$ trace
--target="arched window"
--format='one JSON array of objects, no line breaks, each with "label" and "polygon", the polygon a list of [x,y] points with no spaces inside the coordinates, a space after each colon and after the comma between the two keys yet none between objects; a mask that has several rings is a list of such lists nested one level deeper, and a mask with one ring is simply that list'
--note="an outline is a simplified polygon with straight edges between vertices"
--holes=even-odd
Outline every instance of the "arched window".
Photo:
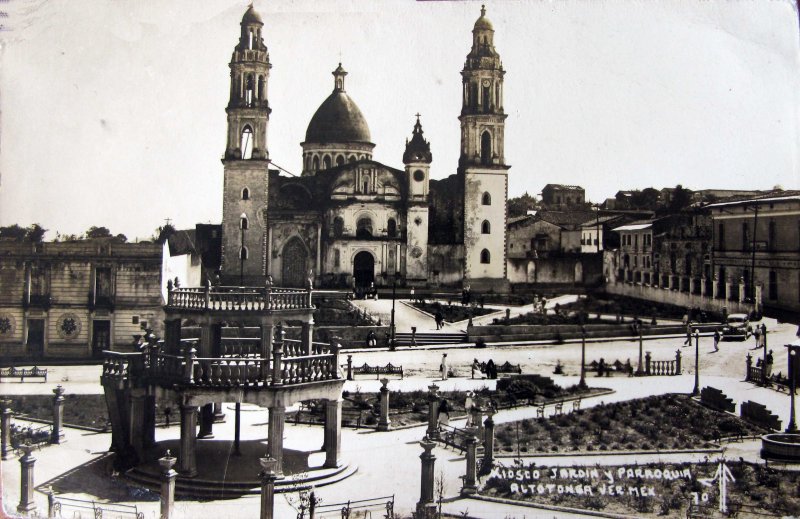
[{"label": "arched window", "polygon": [[490,253],[487,249],[483,249],[481,252],[481,256],[480,260],[482,264],[489,264],[490,262]]},{"label": "arched window", "polygon": [[244,160],[248,160],[252,157],[253,139],[253,130],[249,125],[245,125],[242,130],[241,138],[240,142],[241,158]]},{"label": "arched window", "polygon": [[356,232],[356,238],[369,238],[373,236],[373,227],[372,220],[368,217],[362,217],[357,221]]},{"label": "arched window", "polygon": [[481,160],[482,164],[490,164],[492,156],[491,141],[491,135],[489,131],[484,131],[481,136],[481,148],[480,152]]},{"label": "arched window", "polygon": [[240,229],[244,230],[248,230],[249,226],[249,222],[247,217],[243,215],[240,219]]},{"label": "arched window", "polygon": [[344,226],[344,222],[342,217],[335,217],[333,224],[333,229],[334,237],[338,238],[343,235]]},{"label": "arched window", "polygon": [[490,223],[488,220],[484,220],[481,226],[481,230],[482,234],[490,234]]},{"label": "arched window", "polygon": [[334,265],[337,269],[338,268],[340,267],[341,259],[341,254],[339,249],[334,249]]},{"label": "arched window", "polygon": [[320,164],[318,155],[313,157],[312,166],[313,164],[312,170],[314,171],[318,171]]},{"label": "arched window", "polygon": [[470,86],[470,99],[471,103],[470,105],[473,109],[477,108],[478,96],[478,87],[476,83],[471,83]]},{"label": "arched window", "polygon": [[248,251],[247,247],[241,247],[240,249],[239,258],[242,260],[247,260],[248,258]]},{"label": "arched window", "polygon": [[255,86],[255,79],[252,74],[248,74],[246,78],[246,84],[245,101],[247,106],[253,106]]},{"label": "arched window", "polygon": [[395,237],[397,233],[397,226],[396,222],[394,218],[389,218],[387,225],[387,233],[389,237]]},{"label": "arched window", "polygon": [[356,156],[354,155],[350,155],[348,161],[349,163],[353,163],[356,162]]},{"label": "arched window", "polygon": [[331,158],[329,155],[325,155],[323,159],[323,169],[327,169],[331,167]]},{"label": "arched window", "polygon": [[336,165],[339,166],[343,165],[345,163],[344,156],[342,155],[338,155],[336,158]]},{"label": "arched window", "polygon": [[490,112],[490,95],[491,91],[489,87],[482,87],[482,100],[483,112]]},{"label": "arched window", "polygon": [[488,192],[484,192],[482,196],[482,205],[491,205],[491,196]]},{"label": "arched window", "polygon": [[244,200],[249,200],[249,189],[246,187],[242,189],[241,199]]},{"label": "arched window", "polygon": [[362,184],[363,188],[362,192],[365,193],[369,193],[370,191],[369,186],[370,188],[370,179],[369,175],[366,175],[363,179]]}]

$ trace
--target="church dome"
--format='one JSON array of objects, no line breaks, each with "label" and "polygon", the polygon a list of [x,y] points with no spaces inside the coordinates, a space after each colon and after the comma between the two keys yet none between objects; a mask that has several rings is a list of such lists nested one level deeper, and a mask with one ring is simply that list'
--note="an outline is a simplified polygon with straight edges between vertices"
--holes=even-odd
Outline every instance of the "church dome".
[{"label": "church dome", "polygon": [[476,31],[494,31],[493,26],[489,19],[485,15],[486,11],[484,6],[482,6],[481,11],[481,15],[475,23],[473,30]]},{"label": "church dome", "polygon": [[255,24],[259,24],[263,25],[263,22],[260,16],[255,10],[253,5],[251,4],[243,16],[241,23],[242,25]]},{"label": "church dome", "polygon": [[359,142],[369,143],[371,138],[369,128],[363,114],[355,103],[346,93],[344,89],[344,77],[348,73],[342,68],[341,63],[333,73],[335,77],[335,88],[328,98],[322,103],[313,116],[307,128],[305,143],[326,143]]}]

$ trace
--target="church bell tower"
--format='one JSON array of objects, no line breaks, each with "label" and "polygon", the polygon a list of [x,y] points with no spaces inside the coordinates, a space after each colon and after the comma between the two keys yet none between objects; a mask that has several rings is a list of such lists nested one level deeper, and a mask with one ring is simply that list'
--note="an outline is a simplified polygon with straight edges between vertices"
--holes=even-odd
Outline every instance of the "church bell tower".
[{"label": "church bell tower", "polygon": [[267,147],[267,133],[270,111],[267,93],[268,78],[271,67],[268,51],[262,37],[263,22],[251,4],[241,20],[240,39],[234,50],[230,64],[230,94],[227,108],[227,142],[223,160],[224,170],[221,279],[223,284],[263,284],[266,267],[265,247],[266,227],[266,214],[268,197],[269,155]]},{"label": "church bell tower", "polygon": [[464,242],[465,248],[464,283],[476,288],[490,288],[503,289],[507,286],[506,271],[506,232],[508,173],[510,166],[506,165],[504,154],[504,135],[506,115],[503,106],[503,81],[505,73],[500,57],[494,46],[494,29],[482,5],[481,14],[473,28],[472,46],[462,71],[462,109],[459,118],[461,125],[461,151],[459,161],[459,171],[464,183]]},{"label": "church bell tower", "polygon": [[406,222],[406,256],[405,260],[406,268],[406,281],[411,285],[424,286],[427,280],[428,266],[428,253],[427,255],[429,216],[429,178],[432,155],[429,142],[424,138],[418,113],[411,140],[407,140],[403,160],[405,168],[408,196]]}]

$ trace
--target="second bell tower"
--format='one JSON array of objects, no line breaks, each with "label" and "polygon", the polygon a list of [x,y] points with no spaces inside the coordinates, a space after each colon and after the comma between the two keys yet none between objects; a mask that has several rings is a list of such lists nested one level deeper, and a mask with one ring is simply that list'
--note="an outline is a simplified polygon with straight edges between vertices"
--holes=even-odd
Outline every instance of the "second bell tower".
[{"label": "second bell tower", "polygon": [[268,78],[271,67],[268,51],[262,37],[263,22],[251,4],[242,19],[240,38],[234,50],[230,64],[230,93],[227,108],[227,141],[223,160],[224,170],[221,277],[223,284],[262,284],[266,270],[265,244],[266,228],[266,214],[268,197],[269,155],[267,145],[267,133],[270,111],[267,93]]}]

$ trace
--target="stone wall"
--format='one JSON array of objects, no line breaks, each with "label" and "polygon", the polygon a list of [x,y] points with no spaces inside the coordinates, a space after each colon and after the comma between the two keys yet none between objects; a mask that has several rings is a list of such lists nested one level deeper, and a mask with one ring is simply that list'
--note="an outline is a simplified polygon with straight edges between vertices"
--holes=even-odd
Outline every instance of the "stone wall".
[{"label": "stone wall", "polygon": [[[473,342],[479,339],[489,342],[501,342],[519,340],[536,340],[579,339],[581,335],[581,325],[566,324],[568,325],[504,325],[472,326],[467,328],[468,342]],[[631,327],[631,322],[626,323],[590,324],[586,325],[586,338],[623,337],[635,337]],[[667,334],[682,334],[687,329],[682,325],[644,325],[642,332],[643,336]]]}]

